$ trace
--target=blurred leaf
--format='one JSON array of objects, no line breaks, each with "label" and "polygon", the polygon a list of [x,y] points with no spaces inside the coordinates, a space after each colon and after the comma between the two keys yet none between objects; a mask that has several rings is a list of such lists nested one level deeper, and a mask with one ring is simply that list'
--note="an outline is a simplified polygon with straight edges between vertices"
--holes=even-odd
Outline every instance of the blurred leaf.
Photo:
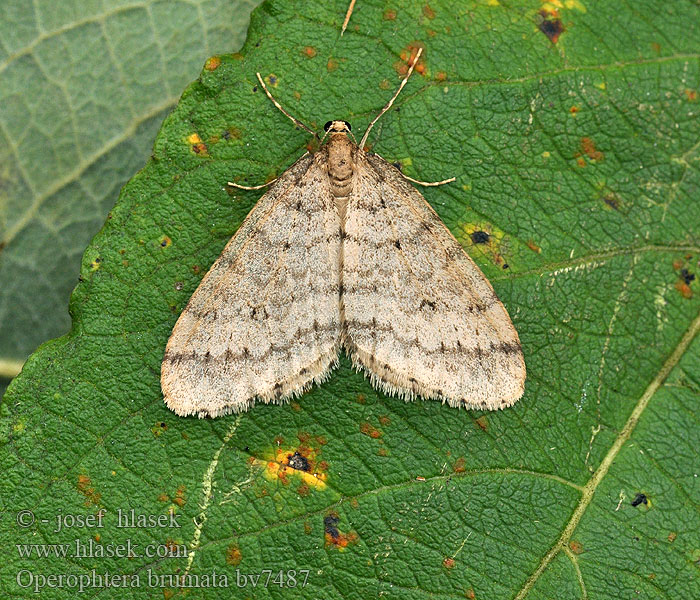
[{"label": "blurred leaf", "polygon": [[[184,86],[194,77],[207,57],[218,52],[228,52],[241,46],[254,0],[208,0],[165,2],[96,2],[89,0],[73,0],[58,2],[9,2],[0,6],[0,242],[0,360],[20,362],[43,341],[67,332],[70,322],[66,307],[70,292],[77,283],[80,259],[87,243],[98,230],[124,183],[148,159],[155,135],[166,114],[172,110]],[[0,378],[12,373],[0,371]]]},{"label": "blurred leaf", "polygon": [[[81,282],[72,297],[73,331],[36,352],[4,397],[0,488],[3,547],[11,549],[0,567],[0,580],[12,598],[34,595],[14,582],[18,571],[88,574],[92,569],[140,577],[135,590],[101,590],[104,597],[155,598],[148,576],[226,574],[228,588],[179,589],[182,582],[164,582],[164,598],[489,598],[699,598],[700,529],[697,470],[700,435],[696,413],[700,383],[698,259],[700,255],[698,62],[700,8],[692,3],[477,2],[456,10],[451,2],[358,2],[344,38],[338,37],[347,2],[293,3],[280,0],[257,9],[242,54],[210,61],[162,125],[151,162],[126,185],[105,226],[84,254]],[[457,176],[456,184],[425,190],[425,196],[493,282],[520,334],[529,373],[525,397],[512,409],[497,413],[454,410],[431,401],[407,403],[379,394],[344,359],[329,381],[286,406],[257,406],[247,414],[211,420],[177,417],[163,406],[159,383],[160,361],[173,324],[200,280],[260,194],[226,192],[228,179],[257,184],[285,170],[303,151],[310,138],[275,109],[256,85],[255,71],[269,78],[274,94],[290,112],[317,128],[330,118],[346,119],[361,133],[395,88],[414,42],[425,44],[424,63],[372,135],[373,149],[422,180]],[[133,543],[135,558],[20,558],[15,543],[74,543],[98,535],[100,543]],[[116,528],[118,509],[164,515],[174,509],[180,528]],[[91,514],[106,509],[106,528],[54,531],[56,512]],[[264,569],[296,571],[294,590],[249,580]],[[190,557],[148,558],[147,544],[185,545]],[[13,521],[24,507],[36,513],[37,524],[22,530]],[[43,589],[48,598],[73,598],[73,589]]]}]

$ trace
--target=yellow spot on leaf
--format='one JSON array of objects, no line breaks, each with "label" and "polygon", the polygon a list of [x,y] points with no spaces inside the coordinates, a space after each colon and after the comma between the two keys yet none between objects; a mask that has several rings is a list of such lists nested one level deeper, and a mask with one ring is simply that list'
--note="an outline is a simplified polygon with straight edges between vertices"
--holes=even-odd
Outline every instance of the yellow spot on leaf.
[{"label": "yellow spot on leaf", "polygon": [[204,66],[206,70],[212,71],[216,69],[220,66],[221,62],[221,58],[218,56],[213,56],[208,58]]}]

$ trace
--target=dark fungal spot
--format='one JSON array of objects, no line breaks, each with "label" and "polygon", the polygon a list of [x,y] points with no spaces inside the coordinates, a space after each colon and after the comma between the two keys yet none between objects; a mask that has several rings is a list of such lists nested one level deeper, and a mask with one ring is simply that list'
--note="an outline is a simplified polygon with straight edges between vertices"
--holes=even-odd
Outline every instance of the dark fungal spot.
[{"label": "dark fungal spot", "polygon": [[310,469],[310,465],[308,459],[302,455],[298,451],[293,454],[288,455],[288,463],[290,467],[299,470],[308,472]]},{"label": "dark fungal spot", "polygon": [[478,244],[484,244],[490,242],[490,233],[483,231],[479,230],[471,233],[470,237],[473,243]]},{"label": "dark fungal spot", "polygon": [[258,90],[257,86],[254,86],[252,89],[252,90],[254,93],[257,92],[257,88]]},{"label": "dark fungal spot", "polygon": [[399,240],[398,239],[394,241],[394,245],[396,248],[400,250],[401,248],[401,244]]},{"label": "dark fungal spot", "polygon": [[402,166],[400,162],[399,161],[395,161],[395,162],[390,163],[400,171],[402,170]]},{"label": "dark fungal spot", "polygon": [[694,279],[695,281],[695,274],[689,272],[687,268],[682,268],[680,272],[681,277],[686,284],[690,284]]},{"label": "dark fungal spot", "polygon": [[632,506],[635,507],[641,504],[647,505],[648,504],[648,500],[646,496],[642,493],[637,493],[635,497],[631,503]]},{"label": "dark fungal spot", "polygon": [[538,12],[538,27],[541,32],[546,35],[553,44],[556,44],[560,36],[565,30],[561,20],[556,14],[543,9]]},{"label": "dark fungal spot", "polygon": [[339,517],[335,515],[329,515],[324,518],[324,530],[327,535],[334,539],[339,538],[340,534],[338,527],[339,521]]},{"label": "dark fungal spot", "polygon": [[504,270],[509,268],[509,267],[508,263],[504,263],[502,267]]},{"label": "dark fungal spot", "polygon": [[612,194],[606,194],[603,198],[604,202],[613,209],[615,210],[619,210],[620,208],[620,204],[618,199]]}]

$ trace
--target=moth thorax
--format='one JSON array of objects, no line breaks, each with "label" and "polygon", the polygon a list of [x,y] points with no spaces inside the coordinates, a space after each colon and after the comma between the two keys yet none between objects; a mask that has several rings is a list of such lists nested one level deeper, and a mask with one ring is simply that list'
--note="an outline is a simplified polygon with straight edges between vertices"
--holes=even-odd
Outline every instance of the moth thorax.
[{"label": "moth thorax", "polygon": [[330,138],[327,144],[328,162],[328,171],[332,193],[337,197],[347,197],[352,192],[356,146],[347,136],[344,132],[331,132]]}]

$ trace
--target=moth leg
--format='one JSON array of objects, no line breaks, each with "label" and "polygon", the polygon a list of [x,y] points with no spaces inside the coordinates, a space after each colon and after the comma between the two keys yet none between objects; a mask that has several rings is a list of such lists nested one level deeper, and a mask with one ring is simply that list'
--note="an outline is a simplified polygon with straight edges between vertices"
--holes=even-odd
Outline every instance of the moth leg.
[{"label": "moth leg", "polygon": [[[231,186],[239,189],[248,190],[257,190],[265,188],[273,184],[278,181],[279,177],[277,177],[272,180],[263,184],[258,185],[254,186],[246,186],[232,182],[227,182],[229,186]],[[300,160],[307,156],[310,153],[307,151],[297,160]]]},{"label": "moth leg", "polygon": [[[398,166],[398,162],[397,164],[389,163],[394,165],[397,169],[402,177],[407,180],[413,183],[427,187],[435,187],[449,183],[453,182],[457,179],[453,177],[447,179],[435,182],[426,182],[414,179],[409,176],[404,174]],[[384,160],[385,162],[390,163],[385,158],[374,152],[374,156],[378,156]]]},{"label": "moth leg", "polygon": [[257,72],[256,75],[263,89],[267,96],[279,110],[293,122],[297,126],[303,129],[314,136],[318,141],[318,134],[302,122],[294,117],[283,108],[279,103],[272,95],[269,91],[264,82],[259,72]]},{"label": "moth leg", "polygon": [[411,182],[422,186],[429,187],[434,187],[442,185],[453,182],[457,179],[453,177],[447,179],[435,182],[426,182],[417,180],[410,177],[401,172],[400,172],[403,178]]},{"label": "moth leg", "polygon": [[264,184],[253,186],[246,186],[242,185],[232,182],[228,182],[228,185],[239,189],[246,190],[257,190],[265,188],[276,182],[278,178],[276,178]]}]

